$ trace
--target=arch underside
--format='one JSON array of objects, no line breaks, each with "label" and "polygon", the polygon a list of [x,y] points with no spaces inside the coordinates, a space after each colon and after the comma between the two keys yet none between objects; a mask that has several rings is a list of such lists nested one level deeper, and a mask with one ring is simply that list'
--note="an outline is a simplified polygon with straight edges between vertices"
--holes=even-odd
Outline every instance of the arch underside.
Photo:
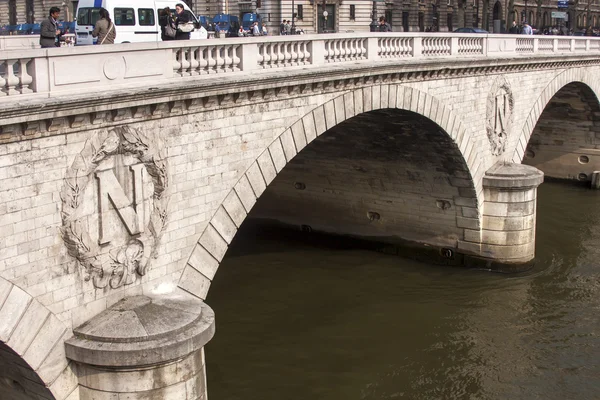
[{"label": "arch underside", "polygon": [[[595,109],[598,102],[600,91],[600,80],[596,79],[593,73],[586,68],[573,68],[562,72],[555,77],[544,89],[531,108],[527,118],[523,124],[515,150],[512,156],[512,162],[517,163],[522,163],[533,132],[550,102],[557,99],[557,103],[574,101],[572,89],[575,85],[579,91],[579,95],[591,110]],[[572,84],[568,90],[571,94],[564,92],[566,96],[560,95],[556,97],[563,88]],[[569,134],[571,129],[577,127],[567,123]],[[546,118],[551,117],[551,113],[546,113]],[[588,118],[595,118],[588,113]],[[561,122],[560,125],[564,127],[566,125]],[[575,119],[582,118],[580,116]]]},{"label": "arch underside", "polygon": [[309,226],[313,230],[335,234],[348,235],[389,243],[407,241],[454,248],[462,237],[462,230],[456,223],[457,209],[454,198],[459,197],[462,189],[473,190],[467,166],[459,150],[448,135],[430,120],[411,112],[393,109],[385,109],[362,114],[337,125],[316,139],[288,163],[263,194],[249,217],[273,220],[295,226]]},{"label": "arch underside", "polygon": [[548,178],[582,181],[586,182],[591,180],[593,172],[600,170],[600,106],[593,89],[581,82],[571,82],[561,87],[545,106],[531,134],[522,163],[541,169]]},{"label": "arch underside", "polygon": [[65,355],[64,341],[72,335],[70,330],[51,312],[28,293],[10,282],[0,278],[0,399],[54,399],[61,400],[67,398],[77,387],[76,377]]},{"label": "arch underside", "polygon": [[0,398],[5,399],[16,400],[47,399],[54,400],[55,398],[35,371],[29,365],[25,360],[4,343],[0,342]]},{"label": "arch underside", "polygon": [[[397,237],[424,243],[436,243],[453,247],[464,237],[463,231],[480,227],[480,206],[483,200],[481,181],[484,171],[472,134],[455,113],[428,93],[400,85],[377,85],[344,93],[320,106],[293,123],[253,162],[218,208],[198,241],[179,279],[179,287],[204,300],[215,273],[237,231],[259,199],[286,166],[292,165],[274,187],[285,187],[289,192],[289,183],[300,167],[310,160],[313,171],[306,170],[302,178],[309,189],[303,193],[320,193],[312,198],[324,208],[311,210],[311,219],[318,219],[317,227],[327,232],[340,223],[345,228],[343,233],[382,237]],[[328,178],[314,172],[327,164],[332,152],[339,152],[345,171],[334,184],[346,185],[343,189],[322,187]],[[353,222],[345,221],[340,215],[335,222],[324,222],[323,215],[332,216],[331,210],[341,210],[326,195],[348,194],[342,202],[347,216],[354,218]],[[261,202],[278,203],[277,196],[282,196],[281,190],[274,189]],[[421,221],[413,213],[402,210],[402,206],[420,208]],[[377,203],[376,197],[384,193],[389,196],[386,204]],[[351,189],[360,192],[359,199],[352,199]],[[401,220],[412,229],[403,231],[399,224]],[[406,199],[390,196],[394,191],[405,195]],[[349,185],[350,174],[361,182]],[[335,148],[342,141],[347,141],[347,148]],[[293,190],[295,201],[305,200]],[[378,126],[385,126],[386,135],[378,130]],[[415,142],[427,149],[424,154]],[[289,164],[300,153],[299,161]],[[408,132],[416,127],[419,134]],[[271,207],[260,206],[263,212]],[[393,222],[384,227],[385,220]],[[379,213],[379,218],[368,212]],[[443,226],[435,223],[437,217]],[[288,219],[287,223],[298,223]]]}]

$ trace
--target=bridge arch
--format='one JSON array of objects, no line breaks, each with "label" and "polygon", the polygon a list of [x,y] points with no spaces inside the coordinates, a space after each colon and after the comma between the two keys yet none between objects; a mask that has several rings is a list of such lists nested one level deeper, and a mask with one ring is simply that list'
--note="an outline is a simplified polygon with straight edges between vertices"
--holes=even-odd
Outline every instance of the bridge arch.
[{"label": "bridge arch", "polygon": [[77,379],[65,355],[64,341],[72,335],[72,331],[49,310],[21,288],[0,277],[0,392],[3,398],[22,400],[33,398],[62,400],[67,398],[77,387]]},{"label": "bridge arch", "polygon": [[322,134],[349,119],[368,112],[386,109],[397,109],[417,114],[434,123],[446,133],[453,144],[460,153],[468,170],[470,189],[464,196],[476,219],[480,218],[483,201],[482,177],[485,171],[477,152],[476,143],[470,131],[455,112],[431,95],[413,88],[400,85],[377,85],[345,93],[317,107],[293,123],[278,136],[255,160],[237,182],[213,215],[197,242],[179,279],[179,287],[202,299],[206,298],[210,284],[229,246],[241,225],[259,198],[275,178],[294,157],[310,143]]},{"label": "bridge arch", "polygon": [[517,163],[522,163],[525,156],[527,147],[531,138],[533,132],[540,118],[546,107],[564,87],[571,84],[578,83],[585,85],[595,96],[597,102],[600,98],[600,81],[584,69],[580,68],[566,70],[555,77],[544,89],[531,108],[526,120],[522,127],[516,147],[512,157],[512,162]]}]

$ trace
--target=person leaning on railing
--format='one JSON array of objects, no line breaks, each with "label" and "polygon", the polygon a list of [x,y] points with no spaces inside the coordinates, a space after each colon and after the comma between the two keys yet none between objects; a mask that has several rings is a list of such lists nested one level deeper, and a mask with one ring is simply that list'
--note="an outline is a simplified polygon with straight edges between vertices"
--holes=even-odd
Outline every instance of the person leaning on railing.
[{"label": "person leaning on railing", "polygon": [[109,12],[104,8],[100,8],[99,13],[100,19],[96,22],[95,27],[92,33],[92,37],[98,37],[98,44],[101,45],[110,44],[114,44],[116,33],[115,29],[114,24],[111,20]]}]

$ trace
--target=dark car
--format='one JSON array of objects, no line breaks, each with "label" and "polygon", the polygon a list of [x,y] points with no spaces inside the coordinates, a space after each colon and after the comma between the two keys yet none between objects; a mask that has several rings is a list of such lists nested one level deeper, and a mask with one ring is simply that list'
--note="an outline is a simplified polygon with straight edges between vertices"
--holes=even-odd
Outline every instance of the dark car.
[{"label": "dark car", "polygon": [[453,31],[455,33],[478,33],[485,34],[489,33],[489,32],[483,29],[471,27],[462,27],[464,28],[459,28]]}]

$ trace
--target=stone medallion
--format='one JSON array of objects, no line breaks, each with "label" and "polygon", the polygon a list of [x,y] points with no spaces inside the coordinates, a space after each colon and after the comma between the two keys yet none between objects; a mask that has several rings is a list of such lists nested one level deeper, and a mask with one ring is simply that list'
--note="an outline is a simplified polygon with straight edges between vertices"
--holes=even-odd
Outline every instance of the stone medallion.
[{"label": "stone medallion", "polygon": [[76,259],[84,270],[86,281],[91,279],[95,288],[116,288],[134,283],[140,277],[145,275],[149,260],[154,255],[166,221],[168,179],[165,159],[159,151],[165,147],[147,137],[139,130],[128,127],[118,127],[97,134],[85,144],[84,148],[67,171],[62,190],[62,236],[70,255]]},{"label": "stone medallion", "polygon": [[487,99],[486,114],[487,118],[486,123],[486,132],[490,143],[491,153],[496,156],[504,153],[507,143],[510,130],[512,124],[514,104],[514,98],[510,86],[504,77],[500,76],[495,81],[490,91]]}]

